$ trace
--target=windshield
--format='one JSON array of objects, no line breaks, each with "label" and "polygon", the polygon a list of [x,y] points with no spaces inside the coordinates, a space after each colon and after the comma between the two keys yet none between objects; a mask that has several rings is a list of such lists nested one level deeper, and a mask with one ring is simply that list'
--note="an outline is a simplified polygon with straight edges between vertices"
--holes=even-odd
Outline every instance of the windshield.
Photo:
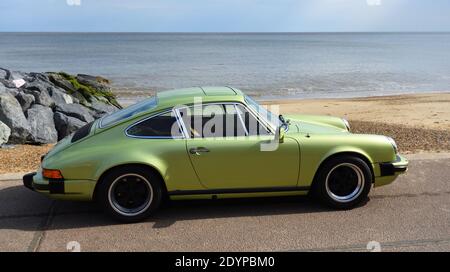
[{"label": "windshield", "polygon": [[103,128],[114,124],[143,112],[152,108],[156,107],[157,103],[157,99],[154,97],[146,99],[143,101],[138,103],[121,110],[105,116],[101,119],[100,123],[100,127]]},{"label": "windshield", "polygon": [[245,96],[245,99],[248,105],[263,118],[274,128],[276,128],[281,125],[281,123],[279,119],[276,115],[269,111],[264,107],[260,105],[254,100],[248,96]]}]

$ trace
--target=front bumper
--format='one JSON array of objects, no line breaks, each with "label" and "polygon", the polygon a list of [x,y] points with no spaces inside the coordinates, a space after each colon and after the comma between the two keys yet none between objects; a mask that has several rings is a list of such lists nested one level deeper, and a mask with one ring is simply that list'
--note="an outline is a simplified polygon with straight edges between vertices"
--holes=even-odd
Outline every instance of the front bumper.
[{"label": "front bumper", "polygon": [[49,179],[43,178],[40,172],[29,173],[23,176],[23,183],[25,187],[33,191],[44,194],[51,198],[55,199],[72,200],[76,200],[87,201],[92,200],[93,194],[95,187],[96,182],[88,180],[71,180],[53,179]]},{"label": "front bumper", "polygon": [[409,163],[407,159],[397,154],[396,161],[392,163],[380,163],[380,173],[382,177],[387,176],[393,176],[407,172]]},{"label": "front bumper", "polygon": [[390,184],[396,180],[398,176],[407,172],[409,164],[408,160],[404,157],[398,154],[394,162],[385,163],[381,163],[374,165],[375,175],[375,187],[378,187]]}]

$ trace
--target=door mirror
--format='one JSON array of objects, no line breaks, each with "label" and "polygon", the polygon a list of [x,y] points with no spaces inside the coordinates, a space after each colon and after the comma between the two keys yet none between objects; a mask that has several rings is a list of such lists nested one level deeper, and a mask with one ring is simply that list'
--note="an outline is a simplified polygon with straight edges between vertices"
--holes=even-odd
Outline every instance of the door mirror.
[{"label": "door mirror", "polygon": [[276,131],[275,136],[275,141],[278,141],[278,143],[282,143],[284,142],[284,138],[285,136],[286,130],[284,126],[279,126]]}]

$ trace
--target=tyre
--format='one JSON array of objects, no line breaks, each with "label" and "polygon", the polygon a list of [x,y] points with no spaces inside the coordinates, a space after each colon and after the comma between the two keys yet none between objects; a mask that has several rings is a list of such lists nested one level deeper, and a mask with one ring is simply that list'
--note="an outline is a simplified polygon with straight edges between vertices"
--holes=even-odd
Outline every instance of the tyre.
[{"label": "tyre", "polygon": [[163,194],[162,185],[162,180],[152,172],[144,168],[134,166],[130,166],[112,170],[103,177],[98,189],[98,200],[103,209],[114,218],[122,222],[129,223],[141,221],[150,216],[159,206],[161,202]]},{"label": "tyre", "polygon": [[352,209],[366,199],[372,186],[373,178],[371,170],[365,161],[355,156],[342,156],[340,157],[332,158],[321,167],[316,178],[314,189],[316,194],[322,202],[333,208],[340,209]]}]

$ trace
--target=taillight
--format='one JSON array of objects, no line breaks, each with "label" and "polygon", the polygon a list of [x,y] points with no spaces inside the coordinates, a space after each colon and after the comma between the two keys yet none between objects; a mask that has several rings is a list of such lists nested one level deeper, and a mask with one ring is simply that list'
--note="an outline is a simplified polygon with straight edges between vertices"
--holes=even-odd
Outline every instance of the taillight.
[{"label": "taillight", "polygon": [[63,177],[60,171],[60,170],[47,169],[43,169],[42,174],[43,177],[49,179],[63,179]]}]

